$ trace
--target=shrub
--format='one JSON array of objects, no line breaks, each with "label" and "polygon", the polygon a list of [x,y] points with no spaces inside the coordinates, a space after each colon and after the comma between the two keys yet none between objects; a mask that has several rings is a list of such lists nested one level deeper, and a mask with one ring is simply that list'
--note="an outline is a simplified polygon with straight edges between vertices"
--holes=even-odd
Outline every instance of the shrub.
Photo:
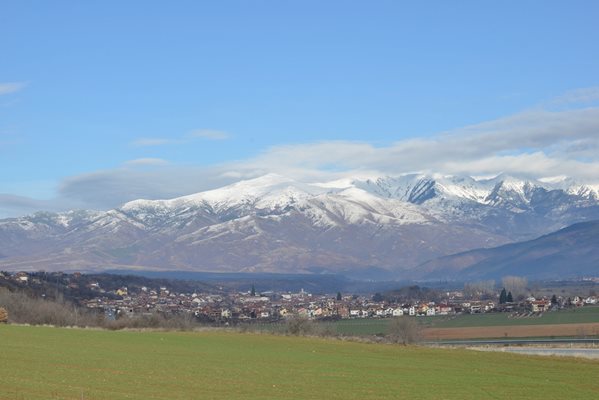
[{"label": "shrub", "polygon": [[6,309],[2,307],[0,307],[0,323],[7,323],[8,321],[8,313]]},{"label": "shrub", "polygon": [[303,335],[307,335],[313,332],[313,325],[311,321],[304,317],[297,316],[293,316],[287,320],[285,332],[290,335],[297,335],[295,336]]},{"label": "shrub", "polygon": [[389,325],[388,335],[393,342],[397,343],[401,343],[404,345],[415,343],[419,341],[421,337],[421,328],[418,322],[412,317],[403,316],[394,318]]}]

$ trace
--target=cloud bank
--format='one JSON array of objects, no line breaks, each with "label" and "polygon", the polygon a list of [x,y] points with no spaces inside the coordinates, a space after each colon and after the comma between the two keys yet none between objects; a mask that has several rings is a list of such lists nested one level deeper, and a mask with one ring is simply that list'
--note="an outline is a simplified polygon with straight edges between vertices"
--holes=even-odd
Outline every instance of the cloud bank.
[{"label": "cloud bank", "polygon": [[[315,182],[354,176],[396,175],[412,172],[435,172],[476,176],[488,176],[506,173],[526,178],[537,179],[565,175],[586,183],[599,184],[599,106],[555,111],[540,108],[438,134],[432,137],[401,140],[386,146],[376,146],[368,142],[330,141],[269,147],[256,157],[205,167],[170,164],[161,159],[141,159],[129,161],[119,168],[74,176],[61,181],[56,203],[80,204],[87,208],[104,209],[118,206],[128,201],[140,198],[155,199],[170,198],[206,190],[272,172],[282,174],[298,180]],[[595,90],[567,93],[568,102],[595,97]],[[193,136],[221,140],[229,136],[213,131],[196,131]],[[0,198],[0,209],[24,210],[16,207],[15,198]],[[148,139],[144,145],[159,145]],[[30,199],[29,208],[36,206],[35,200]],[[19,202],[27,202],[25,198],[18,198]],[[188,135],[181,140],[190,140]]]},{"label": "cloud bank", "polygon": [[553,112],[542,110],[532,110],[512,116],[443,133],[433,137],[403,140],[384,147],[376,147],[368,143],[344,142],[326,142],[289,146],[273,147],[257,158],[239,163],[236,168],[262,169],[266,170],[275,166],[294,173],[300,170],[313,170],[371,171],[384,174],[398,174],[415,171],[441,172],[451,174],[490,175],[504,172],[525,177],[536,178],[558,175],[566,175],[594,183],[599,179],[599,126],[599,107],[579,110]]}]

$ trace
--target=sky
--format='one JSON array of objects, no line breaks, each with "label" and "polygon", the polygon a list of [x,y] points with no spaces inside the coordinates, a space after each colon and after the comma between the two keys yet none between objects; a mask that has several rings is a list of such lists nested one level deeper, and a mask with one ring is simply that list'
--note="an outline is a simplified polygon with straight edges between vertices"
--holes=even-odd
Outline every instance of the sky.
[{"label": "sky", "polygon": [[304,181],[320,181],[347,176],[396,175],[409,172],[432,172],[489,176],[502,172],[529,178],[569,176],[583,182],[599,183],[599,2],[593,1],[368,1],[101,1],[0,1],[0,217],[18,216],[39,210],[108,209],[137,198],[173,198],[273,172]]}]

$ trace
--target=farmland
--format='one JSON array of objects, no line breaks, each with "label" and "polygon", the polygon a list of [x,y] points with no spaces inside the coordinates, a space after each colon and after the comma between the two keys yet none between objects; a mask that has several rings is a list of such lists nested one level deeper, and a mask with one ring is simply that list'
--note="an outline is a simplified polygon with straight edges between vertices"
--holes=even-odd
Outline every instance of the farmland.
[{"label": "farmland", "polygon": [[436,317],[432,319],[432,326],[440,328],[466,327],[483,326],[502,326],[525,325],[541,325],[564,324],[593,323],[599,322],[599,307],[595,306],[588,306],[574,309],[555,311],[543,313],[541,316],[523,317],[511,317],[509,313],[466,314],[454,318]]},{"label": "farmland", "polygon": [[443,398],[476,399],[493,397],[538,399],[591,398],[599,392],[599,362],[586,360],[533,357],[499,353],[482,353],[465,350],[413,347],[349,342],[322,339],[234,333],[221,331],[193,332],[153,332],[111,331],[18,326],[0,326],[0,389],[0,398],[17,399],[182,399],[195,398],[218,399],[307,399],[328,398],[332,399]]},{"label": "farmland", "polygon": [[[599,306],[589,306],[575,309],[547,312],[539,316],[515,318],[506,313],[467,314],[452,316],[419,317],[418,319],[425,328],[443,329],[450,328],[493,327],[541,325],[545,326],[554,325],[599,323]],[[374,335],[387,333],[390,319],[353,319],[321,323],[325,326],[340,334],[349,335]],[[557,330],[569,329],[562,327],[558,327]],[[592,328],[587,332],[587,334],[594,332]],[[554,335],[547,332],[547,336]],[[503,330],[500,335],[503,336]]]},{"label": "farmland", "polygon": [[502,338],[503,339],[524,338],[563,337],[578,338],[599,337],[599,323],[584,323],[574,324],[530,325],[479,326],[475,327],[437,328],[428,328],[423,330],[424,339],[436,341],[437,340],[464,339]]}]

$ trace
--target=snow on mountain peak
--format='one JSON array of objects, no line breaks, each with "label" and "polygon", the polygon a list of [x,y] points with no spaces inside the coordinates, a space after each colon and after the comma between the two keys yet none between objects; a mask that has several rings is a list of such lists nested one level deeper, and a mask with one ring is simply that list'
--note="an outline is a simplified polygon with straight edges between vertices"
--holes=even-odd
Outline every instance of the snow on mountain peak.
[{"label": "snow on mountain peak", "polygon": [[[346,221],[371,220],[372,215],[386,215],[393,219],[401,214],[407,216],[405,220],[420,221],[426,220],[421,213],[426,212],[438,218],[458,217],[471,207],[504,207],[516,211],[529,207],[533,194],[540,188],[547,191],[559,189],[568,194],[591,200],[597,200],[599,191],[595,187],[577,184],[568,179],[536,181],[526,180],[503,174],[490,179],[477,180],[471,177],[439,174],[409,173],[397,176],[376,176],[353,179],[349,178],[317,183],[305,183],[277,174],[269,174],[239,182],[220,188],[168,200],[135,200],[124,205],[120,210],[133,213],[141,220],[161,218],[199,208],[205,208],[211,213],[219,214],[233,211],[234,215],[248,215],[257,212],[261,215],[267,215],[270,209],[278,214],[294,209],[307,213],[309,208],[322,207]],[[332,224],[328,216],[319,211],[311,211],[314,215],[319,214],[319,220]]]},{"label": "snow on mountain peak", "polygon": [[[69,259],[79,267],[81,261],[97,266],[99,252],[109,265],[177,266],[212,269],[222,265],[234,272],[246,268],[297,268],[299,264],[313,266],[381,265],[395,269],[399,257],[411,266],[434,257],[482,246],[541,235],[571,223],[599,218],[599,199],[596,186],[578,183],[570,179],[536,181],[505,176],[477,180],[467,176],[413,173],[396,176],[363,176],[320,183],[308,183],[273,174],[235,183],[221,188],[169,200],[135,200],[113,210],[98,212],[40,213],[29,216],[0,221],[0,233],[3,239],[3,255],[18,257],[40,250],[38,264],[48,266],[48,260],[61,269]],[[55,256],[54,248],[72,249],[76,257],[71,260],[62,252]],[[24,252],[17,244],[24,239],[30,241],[32,247]],[[40,238],[49,238],[42,248]]]},{"label": "snow on mountain peak", "polygon": [[260,177],[241,181],[219,188],[167,200],[136,200],[126,203],[121,209],[127,211],[137,211],[141,209],[150,209],[156,211],[181,208],[198,207],[208,207],[217,213],[228,209],[244,207],[267,208],[279,208],[330,190],[326,188],[302,183],[280,175],[271,173]]}]

